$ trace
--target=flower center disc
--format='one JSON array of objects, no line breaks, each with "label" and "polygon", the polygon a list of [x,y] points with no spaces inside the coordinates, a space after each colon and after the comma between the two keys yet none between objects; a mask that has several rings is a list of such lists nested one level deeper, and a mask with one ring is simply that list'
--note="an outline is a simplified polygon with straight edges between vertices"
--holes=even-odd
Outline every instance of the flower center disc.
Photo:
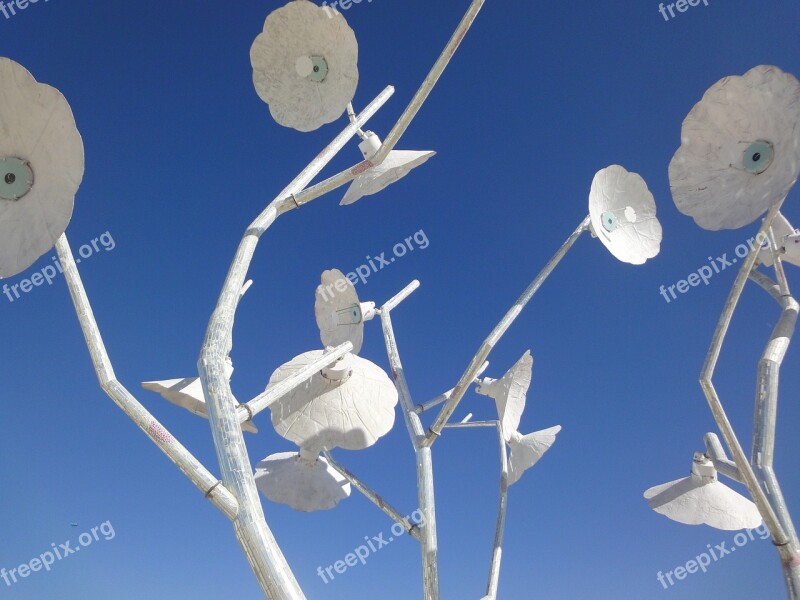
[{"label": "flower center disc", "polygon": [[748,146],[743,155],[743,165],[744,169],[753,174],[760,174],[767,170],[773,161],[774,155],[774,150],[772,144],[766,141],[757,141]]},{"label": "flower center disc", "polygon": [[609,232],[612,232],[617,229],[619,225],[617,217],[611,211],[607,211],[601,215],[602,224],[605,230]]},{"label": "flower center disc", "polygon": [[32,188],[34,180],[34,175],[29,163],[22,159],[15,157],[0,158],[0,199],[16,201],[26,195]]},{"label": "flower center disc", "polygon": [[326,79],[329,69],[325,58],[320,56],[301,56],[296,60],[295,67],[298,75],[316,83],[321,83]]}]

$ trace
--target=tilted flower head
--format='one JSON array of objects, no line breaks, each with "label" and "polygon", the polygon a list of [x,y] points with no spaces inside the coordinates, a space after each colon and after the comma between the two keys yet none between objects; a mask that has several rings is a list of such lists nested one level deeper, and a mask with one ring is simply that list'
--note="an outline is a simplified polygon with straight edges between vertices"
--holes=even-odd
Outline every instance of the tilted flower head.
[{"label": "tilted flower head", "polygon": [[681,144],[669,166],[669,176],[674,202],[681,212],[692,217],[699,226],[709,230],[736,229],[750,224],[772,206],[784,198],[796,181],[800,170],[800,82],[793,76],[773,66],[762,65],[749,70],[745,75],[727,77],[715,83],[689,113],[682,125]]},{"label": "tilted flower head", "polygon": [[84,173],[84,149],[70,106],[59,91],[49,85],[38,83],[24,67],[7,58],[0,58],[0,278],[16,275],[30,266],[42,255],[49,250],[64,232],[71,218],[75,196]]},{"label": "tilted flower head", "polygon": [[341,14],[331,8],[318,6],[308,0],[291,0],[287,5],[272,12],[266,19],[263,32],[256,37],[250,51],[254,85],[258,94],[269,106],[272,116],[279,124],[305,132],[314,130],[339,118],[353,99],[358,82],[358,47],[354,33]]},{"label": "tilted flower head", "polygon": [[592,183],[589,198],[589,207],[592,231],[617,260],[631,264],[640,265],[659,254],[662,237],[662,227],[656,216],[656,205],[652,194],[641,176],[618,165],[612,165],[596,173]]},{"label": "tilted flower head", "polygon": [[257,487],[265,497],[274,502],[287,505],[295,510],[303,512],[312,512],[331,509],[351,494],[351,486],[340,473],[328,464],[324,457],[304,457],[302,450],[300,453],[290,452],[273,454],[259,462],[255,471],[255,479]]},{"label": "tilted flower head", "polygon": [[[375,364],[356,355],[348,354],[350,369],[343,379],[336,380],[325,377],[325,371],[315,373],[312,377],[270,405],[272,424],[279,435],[312,452],[339,447],[351,450],[357,450],[369,447],[393,428],[395,417],[394,409],[398,401],[397,390],[385,372]],[[323,350],[305,352],[278,368],[271,376],[267,389],[268,390],[321,356]]]}]

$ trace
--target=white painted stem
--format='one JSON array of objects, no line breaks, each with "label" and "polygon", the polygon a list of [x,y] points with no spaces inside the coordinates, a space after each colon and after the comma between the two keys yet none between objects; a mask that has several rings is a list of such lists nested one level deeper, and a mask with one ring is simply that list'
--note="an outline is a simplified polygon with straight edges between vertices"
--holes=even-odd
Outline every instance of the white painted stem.
[{"label": "white painted stem", "polygon": [[[397,305],[400,300],[388,302],[380,309],[380,313],[389,361],[400,400],[403,415],[416,456],[417,484],[419,509],[423,515],[423,522],[420,528],[420,536],[423,568],[423,600],[439,600],[438,567],[438,547],[432,459],[431,449],[420,447],[420,440],[424,439],[424,431],[418,415],[414,411],[414,407],[397,346],[391,319],[391,308]],[[408,297],[406,291],[418,282],[413,283],[392,300]]]},{"label": "white painted stem", "polygon": [[329,465],[342,475],[345,479],[363,495],[394,521],[403,527],[406,532],[416,539],[420,541],[420,534],[418,524],[413,524],[379,494],[372,489],[351,472],[336,461],[328,451],[322,451]]},{"label": "white painted stem", "polygon": [[331,365],[354,348],[352,343],[348,341],[341,345],[327,351],[317,359],[308,364],[277,384],[257,396],[250,401],[237,407],[237,413],[240,423],[252,420],[254,416],[267,408],[273,403],[307,381],[311,377],[320,370]]},{"label": "white painted stem", "polygon": [[234,522],[234,532],[268,600],[305,600],[305,596],[266,522],[254,478],[236,409],[237,405],[225,373],[225,362],[231,349],[233,325],[241,290],[260,237],[279,215],[298,206],[292,200],[295,194],[308,185],[392,94],[393,89],[388,87],[318,155],[267,207],[253,222],[244,234],[223,286],[218,302],[209,323],[198,363],[198,368],[207,401],[211,430],[224,482],[239,502],[240,511]]},{"label": "white painted stem", "polygon": [[213,476],[153,415],[148,412],[116,378],[111,361],[108,355],[66,236],[62,234],[55,245],[73,303],[101,388],[111,398],[154,444],[156,444],[208,499],[230,519],[234,521],[238,512],[238,501],[217,477]]},{"label": "white painted stem", "polygon": [[422,446],[431,446],[439,436],[444,427],[462,399],[468,388],[474,381],[480,368],[492,350],[534,295],[578,239],[588,228],[591,218],[587,216],[569,237],[531,283],[489,335],[473,357],[464,373],[459,381],[422,442]]}]

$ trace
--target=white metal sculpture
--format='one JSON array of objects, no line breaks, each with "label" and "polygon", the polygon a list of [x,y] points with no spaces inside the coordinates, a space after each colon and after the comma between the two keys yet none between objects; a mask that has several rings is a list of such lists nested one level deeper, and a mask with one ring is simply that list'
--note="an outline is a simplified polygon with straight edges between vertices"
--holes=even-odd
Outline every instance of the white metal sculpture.
[{"label": "white metal sculpture", "polygon": [[[499,506],[485,598],[497,598],[509,485],[519,479],[553,443],[560,426],[526,435],[518,433],[533,363],[528,353],[500,380],[481,379],[487,356],[583,232],[590,231],[621,261],[639,265],[659,253],[661,233],[652,196],[641,177],[615,165],[597,173],[589,194],[589,213],[480,346],[454,388],[421,405],[413,402],[394,336],[392,313],[420,284],[414,281],[380,307],[361,302],[340,271],[325,271],[316,295],[315,314],[324,348],[304,353],[276,370],[263,394],[240,404],[230,389],[232,336],[235,313],[248,286],[247,273],[260,237],[281,216],[353,181],[344,204],[385,188],[428,159],[433,153],[395,151],[396,145],[433,89],[485,2],[474,0],[424,81],[383,142],[361,129],[394,92],[390,85],[357,115],[350,105],[358,79],[355,36],[339,13],[304,0],[293,0],[270,15],[251,49],[254,86],[279,124],[309,132],[348,112],[349,124],[246,228],[208,325],[198,362],[201,390],[192,379],[144,383],[168,399],[208,419],[221,471],[219,478],[206,469],[116,378],[64,232],[82,173],[84,153],[66,100],[46,85],[25,100],[50,97],[56,119],[48,131],[58,135],[52,146],[63,152],[41,156],[25,147],[0,147],[5,187],[0,184],[0,232],[9,222],[8,212],[36,199],[39,181],[62,208],[42,225],[32,222],[34,247],[0,241],[1,276],[19,272],[54,243],[101,387],[232,523],[237,538],[266,597],[272,600],[301,600],[306,598],[266,521],[259,494],[302,511],[331,509],[355,487],[421,544],[423,598],[439,600],[437,532],[431,448],[447,428],[491,427],[497,434],[500,470]],[[398,401],[415,456],[420,522],[412,522],[330,455],[332,448],[364,449],[391,429]],[[253,469],[242,432],[268,407],[277,433],[299,446],[299,451],[270,454]],[[497,401],[498,420],[447,423],[472,385]],[[358,356],[363,340],[363,321],[380,316],[393,383],[380,367]],[[355,135],[362,138],[363,161],[313,186],[311,182]],[[17,64],[5,59],[0,64],[0,84],[22,81],[21,96],[37,83]],[[0,107],[2,125],[28,108],[15,102]],[[421,419],[425,412],[444,404],[427,428]],[[42,114],[30,118],[32,130],[44,130]]]},{"label": "white metal sculpture", "polygon": [[[738,228],[750,224],[767,211],[755,240],[767,246],[752,248],[741,267],[717,325],[700,378],[701,387],[734,460],[729,460],[714,433],[706,436],[707,451],[700,462],[710,461],[715,470],[745,484],[778,550],[789,599],[800,600],[800,543],[773,466],[780,368],[795,329],[799,306],[792,296],[783,267],[784,256],[793,263],[795,231],[778,212],[800,172],[800,81],[774,66],[756,66],[741,77],[726,77],[712,86],[682,123],[681,144],[670,163],[669,172],[673,198],[679,210],[692,217],[699,226],[711,230]],[[733,313],[748,280],[757,284],[777,301],[782,311],[758,363],[752,447],[749,458],[744,451],[713,384],[713,376]],[[694,494],[694,503],[697,511],[713,510],[718,495]],[[754,520],[733,509],[734,521],[721,520],[723,525],[748,527]],[[687,523],[686,508],[658,511],[676,520]],[[775,281],[756,269],[762,261],[774,268]],[[720,520],[705,520],[716,528]]]}]

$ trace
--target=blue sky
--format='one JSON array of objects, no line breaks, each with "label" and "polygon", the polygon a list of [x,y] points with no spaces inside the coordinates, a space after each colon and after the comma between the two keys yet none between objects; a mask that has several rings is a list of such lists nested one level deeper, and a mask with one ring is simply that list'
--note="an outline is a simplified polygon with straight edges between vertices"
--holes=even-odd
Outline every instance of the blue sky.
[{"label": "blue sky", "polygon": [[[653,0],[557,3],[489,0],[438,86],[401,142],[402,149],[435,149],[439,154],[397,185],[348,207],[337,206],[344,189],[284,217],[263,237],[252,266],[253,287],[239,310],[235,329],[233,390],[242,401],[259,393],[279,364],[320,345],[313,315],[313,291],[324,268],[351,270],[421,229],[429,241],[357,287],[362,299],[383,302],[416,277],[422,287],[392,314],[414,401],[424,401],[452,387],[484,337],[587,212],[587,195],[594,172],[615,162],[643,175],[655,196],[665,235],[660,255],[640,268],[619,263],[589,235],[581,239],[492,354],[489,375],[497,378],[530,347],[536,361],[522,433],[560,424],[564,427],[552,451],[511,490],[500,598],[628,599],[777,598],[784,594],[777,556],[770,542],[757,539],[665,591],[656,578],[734,534],[673,523],[649,510],[641,495],[647,487],[688,475],[692,454],[715,425],[696,381],[718,316],[735,275],[732,268],[667,304],[658,287],[672,284],[754,235],[757,225],[717,234],[701,230],[672,204],[667,173],[685,115],[714,81],[768,63],[799,75],[797,1],[708,2],[665,21]],[[139,381],[193,376],[203,334],[236,245],[249,222],[339,131],[345,120],[305,135],[276,125],[252,87],[248,49],[275,3],[48,1],[0,18],[0,51],[67,96],[85,143],[86,171],[68,233],[74,250],[107,232],[116,244],[81,263],[82,274],[119,379],[213,472],[219,472],[207,423],[139,388]],[[3,418],[0,424],[0,457],[5,483],[0,512],[0,567],[12,568],[108,520],[116,533],[9,587],[0,582],[0,598],[86,600],[260,598],[260,591],[226,521],[99,389],[61,278],[12,302],[0,295]],[[306,515],[264,501],[268,520],[308,598],[405,600],[420,597],[419,552],[413,539],[400,538],[326,585],[316,574],[392,524],[356,492],[333,511]],[[448,431],[435,446],[442,599],[479,598],[483,595],[496,509],[497,450],[490,432]],[[398,91],[368,126],[385,137],[448,39],[468,3],[372,0],[344,11],[359,40],[361,78],[354,102],[360,109],[389,83]],[[779,311],[773,300],[752,287],[740,303],[715,381],[746,448],[749,444],[756,362]],[[337,453],[338,458],[407,514],[415,509],[414,457],[399,416],[393,431],[369,450]],[[794,461],[800,446],[790,427],[800,419],[797,349],[791,348],[784,364],[776,465],[791,509],[800,512],[800,482]],[[261,433],[247,438],[252,462],[294,446],[276,436],[265,413],[256,419]],[[363,356],[388,367],[378,321],[367,324]],[[456,414],[490,418],[494,410],[486,398],[470,393]],[[324,172],[331,174],[361,158],[354,140]],[[794,189],[783,212],[798,225],[800,192]],[[9,283],[17,283],[49,262],[52,252]]]}]

